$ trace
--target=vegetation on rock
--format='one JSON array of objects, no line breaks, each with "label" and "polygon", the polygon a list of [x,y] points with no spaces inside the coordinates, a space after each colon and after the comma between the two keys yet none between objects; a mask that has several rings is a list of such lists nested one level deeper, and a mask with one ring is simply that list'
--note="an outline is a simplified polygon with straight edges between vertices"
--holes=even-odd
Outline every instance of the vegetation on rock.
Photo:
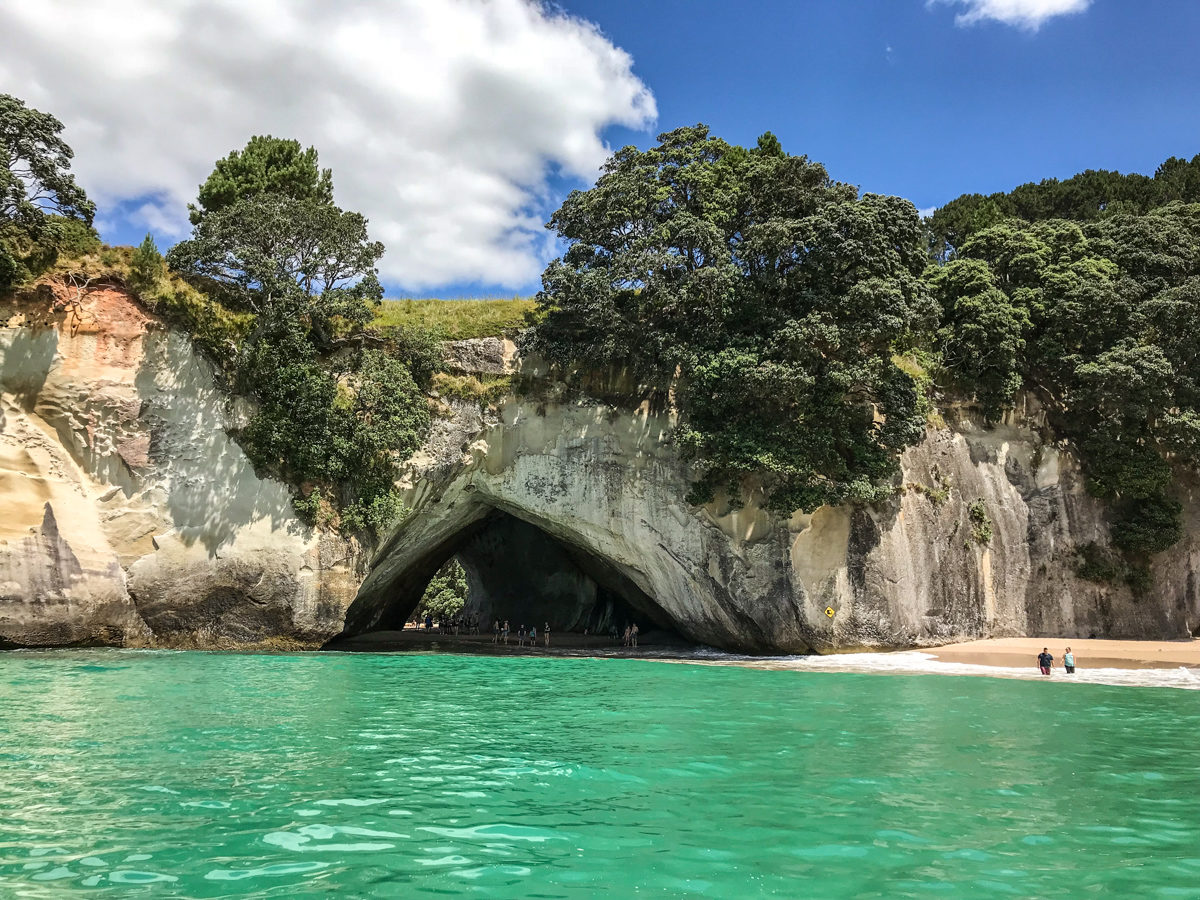
[{"label": "vegetation on rock", "polygon": [[0,290],[9,289],[52,265],[60,252],[75,250],[99,240],[91,227],[96,208],[69,172],[73,152],[60,136],[64,125],[53,116],[29,107],[22,101],[8,94],[0,94]]},{"label": "vegetation on rock", "polygon": [[977,543],[983,545],[989,544],[993,535],[993,523],[987,511],[986,503],[983,498],[979,498],[968,505],[968,515],[970,523],[972,539]]},{"label": "vegetation on rock", "polygon": [[311,520],[336,524],[347,532],[382,531],[400,514],[401,502],[395,486],[401,462],[421,445],[430,422],[425,392],[432,373],[427,345],[414,338],[374,347],[366,331],[382,295],[375,268],[384,246],[369,239],[365,217],[334,206],[330,170],[319,170],[316,150],[273,138],[253,138],[244,150],[222,159],[201,189],[197,206],[192,207],[193,235],[168,252],[169,267],[205,290],[224,307],[253,316],[253,325],[227,364],[233,387],[255,402],[255,410],[240,439],[255,464],[299,487],[303,494],[296,509]]},{"label": "vegetation on rock", "polygon": [[[1121,550],[1140,557],[1165,550],[1181,538],[1180,504],[1170,497],[1174,467],[1200,468],[1200,233],[1200,205],[1175,202],[1142,214],[1117,213],[1086,223],[1056,220],[1034,222],[1006,221],[975,231],[930,278],[943,312],[942,363],[950,380],[962,389],[973,388],[989,417],[996,417],[1022,387],[1034,391],[1048,411],[1057,432],[1073,440],[1083,463],[1089,491],[1112,502],[1112,542]],[[963,324],[964,308],[973,327]]]},{"label": "vegetation on rock", "polygon": [[677,379],[681,424],[674,439],[704,470],[693,499],[702,503],[723,487],[736,499],[746,476],[764,477],[771,507],[786,511],[848,500],[871,501],[890,493],[898,452],[921,435],[925,422],[913,377],[893,363],[893,356],[936,326],[936,306],[921,276],[927,264],[925,231],[913,205],[898,198],[859,194],[854,187],[832,181],[820,164],[784,153],[770,133],[748,150],[711,137],[703,125],[662,134],[658,145],[644,152],[628,146],[610,158],[595,188],[573,192],[549,223],[569,247],[545,272],[537,303],[544,316],[524,344],[558,364],[620,365],[659,383]]},{"label": "vegetation on rock", "polygon": [[[1150,558],[1183,535],[1174,474],[1200,464],[1200,158],[1166,160],[1153,177],[1094,171],[987,196],[963,195],[922,223],[911,203],[833,181],[819,163],[787,154],[769,132],[752,149],[731,145],[698,126],[667,132],[648,150],[625,147],[611,157],[594,188],[572,193],[548,223],[567,248],[546,270],[536,301],[383,301],[375,267],[385,248],[369,237],[365,218],[334,204],[332,173],[296,141],[260,136],[216,163],[189,210],[194,232],[163,258],[150,235],[137,249],[103,247],[90,225],[95,209],[69,173],[72,150],[61,140],[62,123],[6,94],[0,99],[0,289],[24,283],[40,274],[86,285],[98,277],[122,280],[152,309],[189,331],[255,409],[239,438],[258,466],[294,484],[304,516],[353,531],[384,528],[399,513],[398,464],[420,445],[429,426],[429,393],[488,404],[509,387],[509,379],[444,373],[441,341],[527,331],[521,341],[564,371],[619,366],[670,397],[680,414],[674,440],[700,473],[691,500],[704,503],[722,490],[735,503],[748,484],[762,485],[772,508],[783,511],[882,499],[898,487],[898,454],[938,418],[936,394],[972,397],[988,420],[997,420],[1023,390],[1036,394],[1054,429],[1077,447],[1091,493],[1111,503],[1111,540],[1121,562],[1088,552],[1080,570],[1137,582]],[[968,510],[977,541],[991,526],[979,501]],[[936,505],[947,491],[938,484],[923,489]]]},{"label": "vegetation on rock", "polygon": [[703,469],[695,499],[703,502],[720,486],[736,498],[750,475],[764,482],[771,506],[784,510],[880,498],[892,489],[899,450],[918,438],[934,389],[975,398],[986,418],[997,420],[1021,389],[1036,391],[1058,431],[1076,442],[1092,493],[1111,501],[1113,544],[1136,561],[1171,546],[1181,537],[1180,504],[1170,497],[1174,466],[1200,467],[1200,164],[1171,158],[1152,177],[1090,171],[1062,182],[1051,180],[989,197],[967,195],[936,211],[923,230],[910,203],[834,183],[819,164],[784,153],[769,133],[752,149],[730,146],[699,126],[665,133],[649,151],[626,147],[611,158],[593,189],[573,192],[549,224],[569,246],[546,270],[537,303],[542,317],[524,343],[568,370],[576,364],[621,366],[652,382],[673,384],[680,420],[676,441]]}]

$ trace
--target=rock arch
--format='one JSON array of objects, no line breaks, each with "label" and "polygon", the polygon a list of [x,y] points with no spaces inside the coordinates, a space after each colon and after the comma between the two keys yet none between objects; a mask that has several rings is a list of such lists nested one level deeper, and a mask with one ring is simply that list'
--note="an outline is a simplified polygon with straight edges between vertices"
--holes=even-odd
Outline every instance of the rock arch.
[{"label": "rock arch", "polygon": [[[693,641],[742,651],[803,651],[814,643],[790,575],[787,529],[763,527],[764,515],[753,510],[719,519],[686,503],[690,475],[667,439],[670,419],[644,406],[631,414],[594,402],[541,403],[512,397],[490,422],[474,409],[459,405],[452,418],[441,421],[409,490],[411,513],[380,547],[346,619],[343,637],[402,626],[428,581],[447,558],[458,554],[470,577],[494,576],[508,539],[514,568],[525,564],[517,547],[536,546],[540,534],[547,555],[555,551],[572,565],[559,567],[565,580],[578,575],[648,619]],[[586,588],[573,594],[565,586],[561,593],[578,606],[586,599]],[[490,563],[484,560],[487,543],[493,544]],[[575,609],[577,622],[588,611]]]}]

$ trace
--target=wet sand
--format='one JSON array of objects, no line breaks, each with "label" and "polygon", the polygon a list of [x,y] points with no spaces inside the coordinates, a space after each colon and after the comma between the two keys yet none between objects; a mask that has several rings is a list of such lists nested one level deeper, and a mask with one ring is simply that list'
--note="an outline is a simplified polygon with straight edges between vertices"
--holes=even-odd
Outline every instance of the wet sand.
[{"label": "wet sand", "polygon": [[1200,667],[1200,641],[1148,641],[1022,637],[981,640],[947,645],[924,651],[940,662],[969,664],[1000,667],[1036,667],[1036,657],[1045,646],[1055,659],[1054,668],[1060,669],[1065,648],[1071,646],[1077,668],[1138,669]]}]

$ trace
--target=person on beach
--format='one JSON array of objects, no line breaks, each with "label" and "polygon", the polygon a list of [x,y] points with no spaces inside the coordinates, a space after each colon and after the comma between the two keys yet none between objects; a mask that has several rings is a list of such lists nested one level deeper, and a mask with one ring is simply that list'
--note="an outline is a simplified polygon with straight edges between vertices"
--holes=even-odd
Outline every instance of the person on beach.
[{"label": "person on beach", "polygon": [[635,622],[631,627],[630,634],[630,645],[635,648],[638,646],[638,640],[639,630],[638,626]]},{"label": "person on beach", "polygon": [[425,617],[425,630],[428,632],[432,630],[433,624],[433,618],[431,614],[427,613]]},{"label": "person on beach", "polygon": [[510,627],[509,620],[505,620],[503,624],[502,629],[503,644],[507,646]]},{"label": "person on beach", "polygon": [[520,624],[518,632],[518,646],[524,646],[525,641],[527,633],[526,625]]},{"label": "person on beach", "polygon": [[1067,647],[1064,653],[1063,660],[1064,669],[1067,674],[1075,674],[1075,662],[1073,654],[1070,647]]},{"label": "person on beach", "polygon": [[501,627],[499,620],[495,619],[493,625],[493,636],[492,643],[497,644],[499,643]]},{"label": "person on beach", "polygon": [[1038,656],[1038,665],[1042,675],[1047,676],[1051,675],[1051,669],[1053,661],[1053,657],[1049,654],[1048,649],[1044,647],[1042,652]]},{"label": "person on beach", "polygon": [[530,647],[536,646],[536,641],[537,635],[536,626],[531,626],[529,632],[529,643]]},{"label": "person on beach", "polygon": [[623,639],[622,646],[627,647],[629,646],[631,634],[631,628],[627,625],[623,633]]},{"label": "person on beach", "polygon": [[545,648],[550,646],[550,627],[547,621],[543,626],[544,644]]}]

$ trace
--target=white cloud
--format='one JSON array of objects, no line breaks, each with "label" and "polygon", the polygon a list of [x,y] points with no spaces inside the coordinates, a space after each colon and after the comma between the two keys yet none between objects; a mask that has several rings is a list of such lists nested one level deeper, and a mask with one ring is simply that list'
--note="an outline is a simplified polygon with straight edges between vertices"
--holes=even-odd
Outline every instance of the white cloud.
[{"label": "white cloud", "polygon": [[64,120],[81,182],[111,220],[120,201],[128,221],[178,235],[186,231],[186,206],[215,161],[256,133],[292,137],[318,148],[322,165],[333,167],[337,201],[369,215],[373,235],[389,247],[381,266],[386,280],[416,290],[469,279],[518,288],[536,279],[553,245],[543,229],[550,171],[591,181],[607,153],[599,131],[612,124],[646,129],[656,117],[654,98],[632,71],[632,59],[591,25],[532,0],[365,0],[349,4],[316,0],[8,0],[0,5],[0,88]]},{"label": "white cloud", "polygon": [[988,20],[1033,30],[1038,29],[1043,22],[1055,16],[1081,12],[1089,7],[1091,0],[928,0],[928,5],[943,4],[953,4],[967,8],[956,16],[956,23],[965,26]]}]

